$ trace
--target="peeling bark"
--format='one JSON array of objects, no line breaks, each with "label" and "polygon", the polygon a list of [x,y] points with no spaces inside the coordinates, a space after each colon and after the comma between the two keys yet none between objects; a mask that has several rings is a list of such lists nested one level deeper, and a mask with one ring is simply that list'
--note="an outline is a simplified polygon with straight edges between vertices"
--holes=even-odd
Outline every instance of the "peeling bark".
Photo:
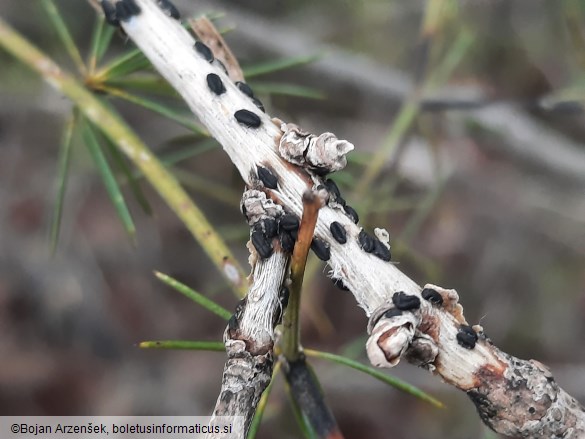
[{"label": "peeling bark", "polygon": [[[403,357],[412,364],[426,369],[441,377],[446,382],[466,392],[476,407],[483,422],[495,431],[512,437],[533,438],[554,438],[575,439],[585,437],[585,409],[556,383],[550,371],[542,364],[534,360],[521,360],[499,350],[485,334],[479,324],[471,328],[467,325],[456,291],[428,284],[423,291],[435,291],[443,298],[442,303],[423,300],[419,308],[407,311],[397,310],[394,303],[387,303],[375,312],[369,322],[370,337],[367,343],[367,351],[372,363],[379,367],[394,367]],[[458,336],[463,331],[465,335],[471,330],[476,336],[469,338]]]},{"label": "peeling bark", "polygon": [[[224,341],[228,358],[224,368],[220,393],[212,417],[236,416],[232,434],[208,434],[208,439],[227,438],[242,439],[246,437],[262,394],[269,384],[272,376],[274,361],[273,349],[275,338],[274,328],[280,322],[284,306],[283,287],[288,271],[290,255],[278,248],[269,258],[261,259],[250,241],[248,246],[251,253],[250,260],[252,271],[250,278],[250,286],[247,296],[240,301],[224,333]],[[252,229],[263,221],[282,216],[282,209],[267,199],[261,191],[249,190],[244,193],[242,204],[245,209]]]}]

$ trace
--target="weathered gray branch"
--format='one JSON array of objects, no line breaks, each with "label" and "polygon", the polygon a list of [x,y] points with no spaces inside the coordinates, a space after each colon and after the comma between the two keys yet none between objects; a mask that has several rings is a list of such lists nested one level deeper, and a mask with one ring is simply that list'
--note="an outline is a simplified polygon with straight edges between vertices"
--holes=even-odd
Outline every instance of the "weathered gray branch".
[{"label": "weathered gray branch", "polygon": [[[332,196],[328,205],[321,210],[314,235],[330,247],[330,276],[342,280],[371,319],[371,337],[368,348],[373,362],[382,366],[391,366],[404,355],[411,361],[440,375],[444,380],[465,391],[470,395],[484,421],[497,431],[522,437],[575,439],[585,436],[585,412],[577,402],[556,385],[547,370],[533,362],[518,360],[498,350],[480,333],[478,342],[471,343],[476,332],[467,328],[455,291],[435,287],[443,299],[443,305],[438,307],[421,298],[421,288],[392,264],[363,250],[358,238],[361,230],[343,208],[343,204]],[[122,23],[122,27],[158,70],[184,98],[192,110],[224,148],[248,185],[258,186],[258,165],[268,169],[277,179],[276,189],[265,187],[265,192],[288,212],[300,216],[302,207],[301,198],[305,190],[315,188],[324,181],[308,168],[302,168],[284,160],[277,151],[283,137],[280,121],[274,121],[256,107],[217,66],[209,63],[193,50],[194,39],[177,22],[166,16],[152,0],[136,0],[142,12]],[[395,315],[393,297],[398,292],[421,301],[417,307]],[[209,72],[218,75],[227,90],[218,96],[210,90],[206,79]],[[342,244],[333,238],[330,229],[331,222],[338,222],[347,234],[347,242]],[[256,115],[250,127],[238,121],[234,114],[242,108]],[[244,370],[253,363],[239,359],[233,367],[243,367],[233,376],[245,376]],[[247,352],[241,343],[236,352]]]},{"label": "weathered gray branch", "polygon": [[377,367],[393,367],[403,358],[438,375],[446,382],[466,392],[475,405],[482,420],[495,431],[514,437],[533,438],[585,438],[585,409],[555,382],[551,373],[544,365],[534,360],[527,361],[516,358],[498,349],[485,334],[482,327],[478,325],[470,327],[465,319],[457,292],[429,284],[423,289],[425,299],[414,309],[401,311],[399,307],[406,308],[397,297],[375,312],[370,319],[367,349],[371,362]]},{"label": "weathered gray branch", "polygon": [[[225,437],[243,439],[247,436],[249,428],[262,394],[270,382],[272,376],[274,360],[273,349],[275,338],[274,328],[280,322],[286,298],[283,296],[285,279],[288,274],[290,255],[277,247],[269,258],[261,259],[253,245],[249,241],[250,259],[252,270],[248,294],[239,304],[224,333],[224,341],[228,358],[224,368],[220,393],[212,417],[238,416],[232,435],[216,434],[209,434],[207,438],[214,439]],[[246,192],[243,199],[244,211],[253,212],[249,217],[250,226],[259,227],[262,221],[282,214],[282,208],[266,198],[262,192],[252,190]]]}]

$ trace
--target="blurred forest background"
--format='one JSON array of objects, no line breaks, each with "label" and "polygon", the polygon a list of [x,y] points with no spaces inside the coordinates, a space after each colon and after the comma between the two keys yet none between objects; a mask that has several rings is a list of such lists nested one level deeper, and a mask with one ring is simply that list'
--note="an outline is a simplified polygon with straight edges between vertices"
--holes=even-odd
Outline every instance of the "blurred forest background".
[{"label": "blurred forest background", "polygon": [[[469,322],[481,324],[497,346],[518,357],[536,359],[550,366],[559,384],[585,403],[585,34],[585,3],[581,0],[463,0],[439,23],[422,25],[433,1],[361,0],[355,1],[174,1],[184,16],[223,11],[217,27],[230,29],[225,38],[244,67],[295,56],[315,60],[248,79],[270,114],[314,132],[331,131],[357,145],[346,170],[333,176],[367,228],[384,227],[390,231],[394,262],[419,284],[433,283],[458,290]],[[219,390],[225,355],[221,353],[139,350],[134,343],[151,339],[220,340],[226,323],[160,283],[151,271],[164,271],[233,310],[237,299],[188,231],[146,182],[141,182],[154,214],[145,215],[126,186],[122,186],[137,228],[135,247],[127,237],[81,138],[75,137],[57,253],[51,257],[48,232],[54,204],[59,141],[72,104],[25,66],[0,49],[0,415],[205,415],[211,412]],[[313,360],[331,406],[347,438],[424,438],[483,439],[499,437],[482,425],[469,398],[425,372],[403,363],[390,372],[436,396],[448,406],[442,411],[353,370]],[[139,106],[110,99],[159,158],[188,157],[169,165],[247,269],[247,229],[238,208],[243,182],[220,147],[194,138],[189,130]],[[303,346],[339,353],[367,363],[364,349],[366,317],[349,294],[336,289],[326,277],[324,265],[311,255],[304,297]],[[0,1],[0,16],[65,67],[73,67],[38,1]],[[280,379],[273,393],[258,437],[300,438]],[[83,1],[57,0],[83,54],[87,53],[96,12]],[[374,163],[384,165],[361,197],[355,190]],[[117,34],[105,60],[134,46]],[[415,89],[424,91],[421,107],[406,115],[401,103],[413,100]]]}]

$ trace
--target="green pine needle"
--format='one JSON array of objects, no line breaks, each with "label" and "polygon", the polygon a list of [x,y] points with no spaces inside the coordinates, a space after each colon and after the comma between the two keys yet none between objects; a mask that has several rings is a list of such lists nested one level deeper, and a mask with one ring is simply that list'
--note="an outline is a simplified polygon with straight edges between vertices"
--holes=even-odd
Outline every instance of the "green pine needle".
[{"label": "green pine needle", "polygon": [[255,439],[257,433],[265,411],[276,377],[280,371],[281,363],[277,362],[273,370],[272,376],[269,384],[262,394],[249,428],[247,439]]},{"label": "green pine needle", "polygon": [[171,109],[167,106],[146,98],[133,95],[119,89],[108,87],[103,87],[102,90],[114,96],[136,104],[163,116],[178,123],[194,132],[204,136],[209,136],[209,134],[205,128],[194,122],[194,118],[192,115],[186,116],[176,111]]},{"label": "green pine needle", "polygon": [[53,212],[50,230],[50,243],[51,253],[54,254],[56,250],[60,231],[64,201],[68,176],[69,165],[71,157],[72,147],[72,139],[74,130],[78,120],[78,112],[74,111],[65,125],[59,151],[57,182],[57,195]]},{"label": "green pine needle", "polygon": [[[209,151],[215,150],[219,147],[219,143],[213,138],[209,138],[199,141],[197,144],[193,145],[193,136],[189,136],[189,140],[190,146],[179,150],[160,155],[161,162],[166,166],[171,166],[175,165]],[[195,141],[199,140],[197,137]]]},{"label": "green pine needle", "polygon": [[64,46],[66,50],[78,69],[83,74],[85,74],[87,70],[79,51],[73,39],[69,30],[57,8],[52,0],[41,0],[41,4],[45,10],[49,19],[57,33],[59,38]]},{"label": "green pine needle", "polygon": [[138,72],[126,77],[121,77],[113,79],[106,79],[102,85],[104,86],[139,92],[144,92],[150,95],[158,95],[166,97],[172,97],[177,98],[178,94],[169,84],[169,83],[158,75],[145,72]]},{"label": "green pine needle", "polygon": [[89,70],[92,74],[95,70],[97,65],[105,53],[110,44],[112,38],[116,29],[112,26],[106,25],[104,18],[99,13],[96,17],[94,28],[91,40],[91,46],[88,59]]},{"label": "green pine needle", "polygon": [[286,58],[259,63],[243,68],[244,76],[249,80],[250,78],[267,74],[308,64],[323,57],[323,54],[316,54],[312,55],[306,55]]},{"label": "green pine needle", "polygon": [[137,71],[145,69],[151,65],[150,62],[139,49],[134,49],[114,59],[107,65],[98,71],[94,77],[94,82],[104,82],[104,81],[126,76]]},{"label": "green pine needle", "polygon": [[102,150],[98,140],[94,131],[87,121],[83,127],[83,135],[84,141],[93,159],[96,166],[102,177],[106,190],[125,229],[132,242],[135,243],[135,239],[136,231],[134,223],[119,186]]},{"label": "green pine needle", "polygon": [[164,283],[173,288],[188,298],[225,320],[229,320],[232,315],[233,314],[212,300],[190,288],[184,284],[165,274],[157,271],[154,271],[155,276]]},{"label": "green pine needle", "polygon": [[138,347],[142,349],[157,349],[180,350],[195,350],[212,351],[225,352],[225,346],[222,342],[206,341],[196,341],[174,340],[163,340],[161,341],[145,341],[138,343]]},{"label": "green pine needle", "polygon": [[304,353],[309,356],[321,359],[329,360],[341,365],[347,366],[367,374],[375,378],[400,390],[410,394],[424,401],[429,403],[438,408],[444,408],[443,403],[414,386],[411,385],[397,378],[385,374],[374,368],[341,356],[315,350],[305,349]]},{"label": "green pine needle", "polygon": [[138,179],[132,171],[126,159],[109,138],[105,138],[105,143],[109,153],[114,163],[118,169],[125,177],[136,200],[146,214],[150,216],[153,211],[141,187]]},{"label": "green pine needle", "polygon": [[260,94],[278,95],[296,97],[320,100],[327,98],[325,94],[319,90],[312,87],[300,86],[300,85],[284,83],[272,83],[264,81],[260,83],[251,83],[250,86],[254,89],[255,93]]}]

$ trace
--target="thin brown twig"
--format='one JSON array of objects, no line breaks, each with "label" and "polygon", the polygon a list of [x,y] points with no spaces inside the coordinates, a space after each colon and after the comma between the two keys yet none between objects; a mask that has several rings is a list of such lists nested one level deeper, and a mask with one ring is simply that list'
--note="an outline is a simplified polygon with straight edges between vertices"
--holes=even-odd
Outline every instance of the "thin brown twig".
[{"label": "thin brown twig", "polygon": [[291,269],[291,281],[289,305],[283,323],[285,330],[281,343],[283,354],[288,361],[294,361],[298,359],[301,353],[300,342],[300,304],[301,292],[306,264],[308,254],[313,238],[314,232],[318,217],[318,212],[322,205],[322,201],[316,193],[308,191],[303,194],[303,212],[298,234],[298,239],[295,245],[292,258]]}]

